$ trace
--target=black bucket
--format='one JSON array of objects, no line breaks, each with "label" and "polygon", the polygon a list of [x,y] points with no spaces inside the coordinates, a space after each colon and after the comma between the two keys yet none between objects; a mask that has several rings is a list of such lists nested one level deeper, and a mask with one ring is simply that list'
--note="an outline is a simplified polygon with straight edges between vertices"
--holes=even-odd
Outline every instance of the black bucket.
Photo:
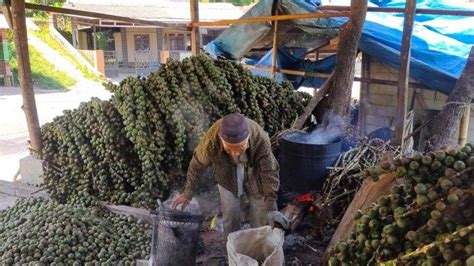
[{"label": "black bucket", "polygon": [[[338,138],[327,144],[311,144],[298,142],[288,134],[281,139],[279,160],[280,170],[280,180],[282,187],[286,190],[297,192],[307,192],[311,190],[321,190],[328,173],[327,167],[333,166],[341,152],[341,146],[342,140]],[[290,133],[292,137],[296,134],[306,134],[304,133]]]},{"label": "black bucket", "polygon": [[196,260],[199,237],[199,229],[203,219],[202,215],[194,214],[178,210],[171,209],[169,210],[161,210],[158,212],[152,212],[153,222],[152,248],[151,255],[151,265],[156,266],[179,265],[187,266],[196,265]]}]

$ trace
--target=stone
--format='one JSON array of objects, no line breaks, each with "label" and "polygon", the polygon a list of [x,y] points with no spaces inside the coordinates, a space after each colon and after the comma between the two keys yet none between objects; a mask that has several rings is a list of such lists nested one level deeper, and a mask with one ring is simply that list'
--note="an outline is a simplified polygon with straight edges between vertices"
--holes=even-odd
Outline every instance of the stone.
[{"label": "stone", "polygon": [[26,157],[21,159],[20,160],[20,175],[21,177],[20,182],[25,184],[32,185],[41,185],[43,182],[43,177],[42,160],[38,159],[35,155],[30,155]]}]

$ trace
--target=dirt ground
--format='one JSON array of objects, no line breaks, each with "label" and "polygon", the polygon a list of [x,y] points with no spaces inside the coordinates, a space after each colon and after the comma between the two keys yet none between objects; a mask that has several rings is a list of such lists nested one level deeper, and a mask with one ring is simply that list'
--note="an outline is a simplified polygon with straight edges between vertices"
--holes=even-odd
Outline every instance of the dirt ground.
[{"label": "dirt ground", "polygon": [[[287,233],[285,236],[285,242],[283,247],[285,258],[285,265],[292,265],[296,266],[303,265],[320,265],[325,250],[325,246],[322,246],[323,241],[314,238],[311,234],[311,222],[308,217],[294,233]],[[222,217],[218,216],[216,220],[216,225],[214,229],[210,231],[210,221],[212,217],[208,216],[206,220],[201,226],[200,243],[198,251],[197,265],[214,266],[222,266],[227,265],[227,259],[226,242],[224,238],[224,234],[222,228]],[[244,228],[249,227],[248,223]]]},{"label": "dirt ground", "polygon": [[[311,237],[305,236],[304,237],[301,232],[299,233],[290,234],[285,236],[284,252],[285,256],[285,265],[292,265],[296,266],[305,265],[320,265],[322,257],[323,257],[325,248],[320,246],[319,242]],[[224,240],[223,232],[215,231],[205,231],[201,233],[200,253],[197,259],[197,265],[216,266],[227,265],[227,258],[226,243]]]}]

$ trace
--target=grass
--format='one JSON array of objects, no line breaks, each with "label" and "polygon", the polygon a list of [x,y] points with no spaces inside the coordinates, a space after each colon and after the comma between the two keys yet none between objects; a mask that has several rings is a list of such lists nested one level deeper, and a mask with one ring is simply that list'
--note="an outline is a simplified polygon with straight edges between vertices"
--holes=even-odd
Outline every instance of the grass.
[{"label": "grass", "polygon": [[[34,85],[42,89],[48,89],[63,90],[75,85],[77,82],[77,80],[69,76],[67,72],[59,70],[51,63],[37,50],[33,47],[29,45],[30,64],[31,66],[32,78]],[[14,57],[10,60],[10,64],[13,70],[15,76],[17,77],[17,72],[18,66],[17,61]]]},{"label": "grass", "polygon": [[58,52],[64,57],[74,64],[76,68],[80,70],[83,74],[85,78],[90,79],[96,81],[101,81],[102,79],[100,76],[92,72],[84,65],[72,54],[61,44],[55,39],[51,35],[48,28],[44,27],[40,27],[40,31],[29,31],[29,34],[32,34],[48,45],[51,48]]}]

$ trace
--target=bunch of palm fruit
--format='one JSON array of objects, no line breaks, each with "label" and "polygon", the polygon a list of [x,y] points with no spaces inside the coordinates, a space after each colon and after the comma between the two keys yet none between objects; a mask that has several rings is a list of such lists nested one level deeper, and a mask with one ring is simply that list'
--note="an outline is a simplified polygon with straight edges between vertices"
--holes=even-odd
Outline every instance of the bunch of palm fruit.
[{"label": "bunch of palm fruit", "polygon": [[385,162],[376,169],[369,171],[372,176],[386,172],[396,171],[397,177],[396,184],[392,187],[389,195],[380,197],[377,201],[363,211],[356,213],[354,229],[349,239],[341,242],[337,245],[329,261],[330,265],[364,265],[384,262],[392,265],[474,265],[474,156],[471,143],[461,148],[453,147],[443,150],[416,154],[410,157],[395,160],[393,164]]},{"label": "bunch of palm fruit", "polygon": [[271,135],[291,126],[309,100],[309,95],[295,91],[289,82],[278,83],[270,79],[254,76],[240,65],[228,61],[212,60],[204,55],[184,59],[183,62],[169,61],[158,70],[146,77],[129,77],[117,85],[110,83],[105,87],[113,93],[111,101],[103,101],[96,99],[81,104],[79,108],[65,113],[42,127],[44,170],[45,186],[52,197],[63,203],[93,203],[95,199],[138,207],[153,207],[157,198],[167,197],[171,190],[181,186],[184,181],[188,163],[199,140],[211,123],[229,113],[239,112],[256,121]]}]

